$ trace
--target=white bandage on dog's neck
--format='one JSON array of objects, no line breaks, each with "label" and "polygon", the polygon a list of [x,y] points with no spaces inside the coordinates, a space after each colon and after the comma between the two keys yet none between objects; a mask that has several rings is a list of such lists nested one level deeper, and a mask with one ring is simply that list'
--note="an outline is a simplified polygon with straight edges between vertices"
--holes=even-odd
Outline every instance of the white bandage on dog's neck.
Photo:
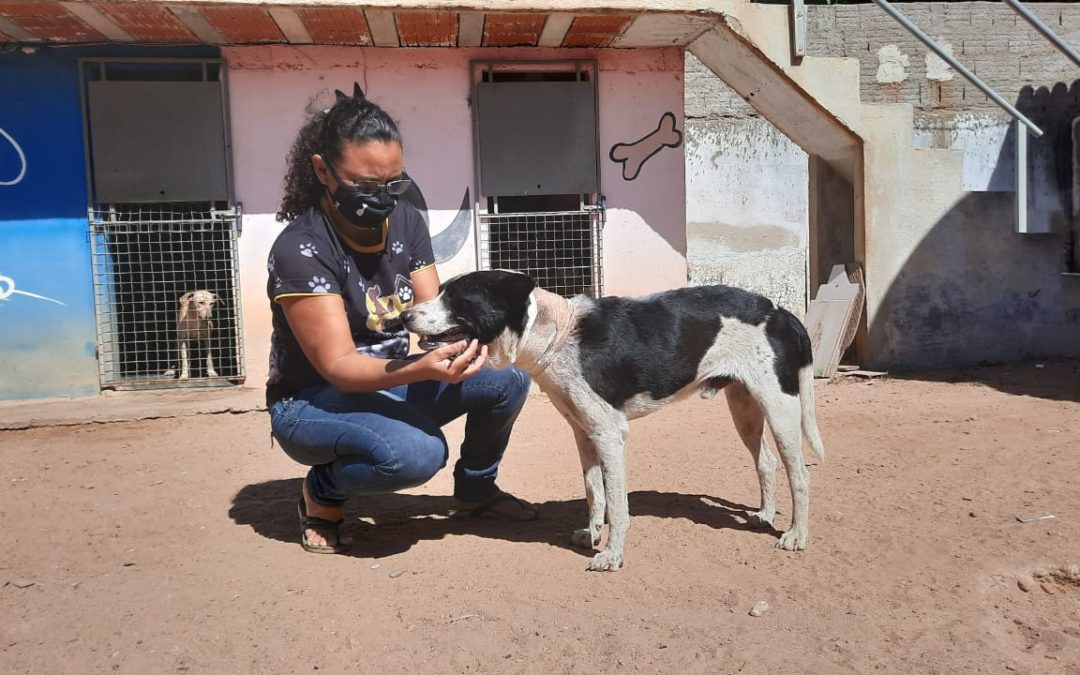
[{"label": "white bandage on dog's neck", "polygon": [[534,374],[542,372],[565,344],[574,331],[577,308],[576,302],[537,287],[531,294],[538,310],[536,316],[523,337],[517,351],[518,358],[538,354],[532,364],[518,364],[522,369]]}]

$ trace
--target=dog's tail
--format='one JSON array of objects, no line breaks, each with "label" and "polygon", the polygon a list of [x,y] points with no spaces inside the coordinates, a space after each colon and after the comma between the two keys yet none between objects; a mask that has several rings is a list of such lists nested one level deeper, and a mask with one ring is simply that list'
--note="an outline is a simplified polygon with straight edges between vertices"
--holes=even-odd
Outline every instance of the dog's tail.
[{"label": "dog's tail", "polygon": [[803,433],[808,442],[819,461],[824,461],[825,451],[820,435],[816,419],[815,406],[814,373],[812,364],[799,369],[799,395],[801,407],[801,420]]}]

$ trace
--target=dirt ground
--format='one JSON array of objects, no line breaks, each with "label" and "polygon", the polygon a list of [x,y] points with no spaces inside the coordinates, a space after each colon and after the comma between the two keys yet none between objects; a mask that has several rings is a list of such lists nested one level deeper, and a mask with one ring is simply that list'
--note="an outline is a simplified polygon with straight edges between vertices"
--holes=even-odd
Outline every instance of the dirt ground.
[{"label": "dirt ground", "polygon": [[[743,513],[757,505],[756,478],[722,402],[694,399],[633,423],[629,448],[632,524],[623,571],[586,573],[586,553],[569,547],[566,536],[586,519],[582,484],[571,433],[543,397],[530,399],[516,429],[499,483],[541,506],[542,520],[528,524],[446,518],[449,470],[418,490],[350,503],[348,528],[359,541],[352,556],[317,556],[300,550],[295,505],[303,469],[270,444],[265,413],[228,414],[0,432],[0,673],[474,672],[931,673],[1080,673],[1080,363],[1047,361],[882,380],[818,383],[816,400],[828,460],[812,468],[811,547],[798,555],[775,550],[776,532],[747,529]],[[787,527],[790,503],[781,477],[778,526]],[[764,616],[747,614],[759,600],[769,603]],[[455,446],[463,427],[457,422],[447,432]],[[1056,516],[1022,524],[1017,517]]]}]

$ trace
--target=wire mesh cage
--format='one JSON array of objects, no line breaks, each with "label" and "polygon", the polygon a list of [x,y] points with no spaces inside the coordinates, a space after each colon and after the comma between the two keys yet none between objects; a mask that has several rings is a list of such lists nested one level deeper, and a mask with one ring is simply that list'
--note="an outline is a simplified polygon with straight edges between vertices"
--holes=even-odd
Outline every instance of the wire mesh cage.
[{"label": "wire mesh cage", "polygon": [[604,213],[602,207],[578,211],[495,214],[482,214],[479,219],[479,248],[481,269],[511,269],[529,274],[542,288],[567,297],[580,294],[599,297],[603,294],[602,255],[602,232]]},{"label": "wire mesh cage", "polygon": [[92,209],[89,213],[94,291],[98,333],[99,378],[103,388],[158,388],[217,385],[242,382],[244,378],[237,249],[238,210],[217,208],[212,204],[171,204],[114,205]]}]

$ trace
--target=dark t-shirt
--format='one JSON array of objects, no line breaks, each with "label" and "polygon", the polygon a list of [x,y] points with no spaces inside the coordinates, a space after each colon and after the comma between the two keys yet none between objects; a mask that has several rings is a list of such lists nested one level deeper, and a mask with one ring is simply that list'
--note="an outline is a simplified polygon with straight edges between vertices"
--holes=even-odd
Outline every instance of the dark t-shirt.
[{"label": "dark t-shirt", "polygon": [[335,294],[342,297],[353,340],[358,352],[379,358],[394,359],[408,356],[409,336],[400,321],[400,313],[414,304],[411,274],[434,265],[431,239],[422,218],[412,205],[402,202],[391,215],[383,230],[382,242],[366,248],[348,240],[339,233],[320,209],[310,209],[291,223],[279,234],[269,253],[267,293],[271,303],[273,326],[266,401],[271,404],[304,388],[325,382],[305,356],[286,320],[279,299],[284,297]]}]

